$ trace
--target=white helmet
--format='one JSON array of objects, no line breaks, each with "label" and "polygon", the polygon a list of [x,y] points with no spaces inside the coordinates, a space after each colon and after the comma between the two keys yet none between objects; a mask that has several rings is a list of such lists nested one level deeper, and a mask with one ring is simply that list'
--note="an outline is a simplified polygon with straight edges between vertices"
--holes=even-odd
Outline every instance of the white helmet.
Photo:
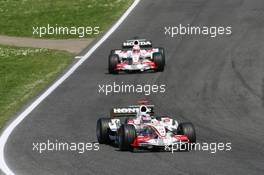
[{"label": "white helmet", "polygon": [[139,53],[140,51],[140,46],[138,45],[134,45],[132,49],[132,52],[135,53]]},{"label": "white helmet", "polygon": [[138,114],[139,119],[140,117],[141,122],[146,123],[150,123],[152,118],[151,117],[147,112],[148,112],[148,108],[144,105],[140,106]]}]

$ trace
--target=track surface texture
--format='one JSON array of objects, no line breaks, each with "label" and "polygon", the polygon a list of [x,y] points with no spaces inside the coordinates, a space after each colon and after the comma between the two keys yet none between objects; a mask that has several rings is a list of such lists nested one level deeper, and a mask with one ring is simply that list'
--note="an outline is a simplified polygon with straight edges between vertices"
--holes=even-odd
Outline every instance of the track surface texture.
[{"label": "track surface texture", "polygon": [[[263,174],[264,170],[264,115],[264,41],[264,0],[143,0],[138,5],[121,25],[94,53],[82,66],[38,106],[11,134],[5,148],[5,158],[10,168],[18,175],[55,175],[114,174],[119,175],[140,174],[228,174]],[[150,95],[146,97],[151,103],[156,104],[156,113],[172,115],[181,121],[191,121],[196,127],[198,142],[232,142],[232,151],[214,153],[198,151],[170,153],[162,152],[149,152],[143,153],[121,152],[115,147],[100,144],[100,151],[93,151],[80,154],[73,152],[52,152],[40,154],[32,151],[32,142],[56,139],[72,142],[96,142],[96,120],[100,117],[105,117],[109,113],[109,109],[114,106],[134,104],[138,99],[142,99],[143,94],[114,94],[106,96],[98,93],[98,84],[110,84],[114,81],[118,83],[151,84],[166,84],[166,93]],[[120,47],[121,42],[135,36],[151,39],[155,46],[163,46],[166,50],[167,64],[164,73],[151,73],[111,75],[107,74],[107,57],[111,49]],[[171,38],[164,35],[164,26],[181,24],[213,26],[232,26],[232,35],[213,38],[198,36],[190,36]]]}]

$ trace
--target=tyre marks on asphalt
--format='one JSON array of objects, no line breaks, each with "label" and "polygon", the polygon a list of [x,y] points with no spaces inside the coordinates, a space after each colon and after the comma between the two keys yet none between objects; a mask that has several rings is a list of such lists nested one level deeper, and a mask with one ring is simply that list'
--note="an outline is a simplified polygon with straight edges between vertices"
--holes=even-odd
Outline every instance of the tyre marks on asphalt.
[{"label": "tyre marks on asphalt", "polygon": [[[234,60],[231,61],[232,68],[236,76],[241,83],[243,87],[244,87],[253,95],[258,98],[262,100],[263,103],[263,95],[262,95],[258,93],[255,89],[253,89],[250,85],[244,78],[238,69]],[[262,84],[262,94],[263,94],[263,82]]]}]

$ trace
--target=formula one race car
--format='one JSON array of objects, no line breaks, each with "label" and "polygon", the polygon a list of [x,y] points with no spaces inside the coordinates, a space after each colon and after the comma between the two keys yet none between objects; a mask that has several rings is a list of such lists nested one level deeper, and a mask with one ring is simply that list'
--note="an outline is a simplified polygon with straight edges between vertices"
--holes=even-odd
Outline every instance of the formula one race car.
[{"label": "formula one race car", "polygon": [[113,144],[118,146],[120,150],[125,151],[132,150],[136,150],[133,148],[137,148],[137,150],[161,150],[166,148],[164,147],[170,147],[180,143],[181,144],[188,144],[196,142],[196,136],[195,129],[192,123],[179,123],[175,120],[170,117],[166,116],[155,116],[153,111],[154,107],[153,105],[148,105],[143,104],[126,107],[113,108],[111,111],[111,118],[99,118],[97,122],[96,132],[98,141],[101,144]]},{"label": "formula one race car", "polygon": [[162,72],[164,70],[165,64],[165,52],[163,48],[153,48],[152,45],[151,41],[149,41],[145,39],[135,39],[133,40],[127,40],[123,43],[122,48],[123,49],[112,50],[109,56],[109,58],[108,69],[110,74],[116,74],[120,71],[140,71],[153,70],[158,72]]}]

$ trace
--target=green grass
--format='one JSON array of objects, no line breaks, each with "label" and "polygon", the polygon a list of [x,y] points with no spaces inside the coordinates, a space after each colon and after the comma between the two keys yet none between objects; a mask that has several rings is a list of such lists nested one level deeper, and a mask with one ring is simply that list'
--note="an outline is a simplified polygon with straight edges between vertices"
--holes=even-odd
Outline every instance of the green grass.
[{"label": "green grass", "polygon": [[60,73],[64,70],[67,65],[72,62],[73,55],[67,52],[62,51],[58,51],[46,49],[28,48],[23,48],[4,46],[0,45],[0,129],[4,126],[5,122],[20,109],[23,104],[36,95],[55,79],[58,75]]},{"label": "green grass", "polygon": [[[101,33],[105,31],[129,6],[134,0],[0,0],[0,35],[21,36],[34,37],[38,37],[37,35],[33,35],[33,27],[42,26],[47,26],[49,23],[51,26],[80,27],[93,26],[91,27],[99,26]],[[47,35],[43,38],[78,38],[78,35]],[[89,35],[88,37],[97,37],[94,35]]]}]

